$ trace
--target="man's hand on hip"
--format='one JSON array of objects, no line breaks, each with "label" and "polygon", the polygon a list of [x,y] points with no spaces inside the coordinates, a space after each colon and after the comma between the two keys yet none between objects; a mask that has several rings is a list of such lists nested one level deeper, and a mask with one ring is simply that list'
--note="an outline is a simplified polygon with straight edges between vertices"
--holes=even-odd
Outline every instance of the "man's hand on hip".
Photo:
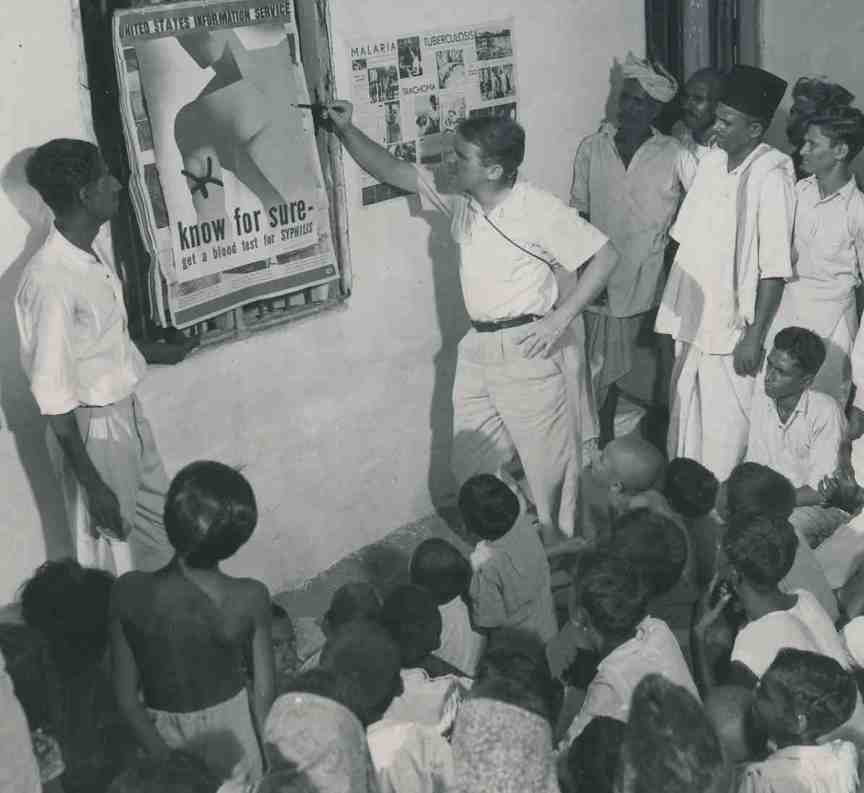
[{"label": "man's hand on hip", "polygon": [[554,352],[568,325],[553,311],[545,317],[527,326],[525,332],[514,339],[523,356],[527,358],[541,357],[546,358]]}]

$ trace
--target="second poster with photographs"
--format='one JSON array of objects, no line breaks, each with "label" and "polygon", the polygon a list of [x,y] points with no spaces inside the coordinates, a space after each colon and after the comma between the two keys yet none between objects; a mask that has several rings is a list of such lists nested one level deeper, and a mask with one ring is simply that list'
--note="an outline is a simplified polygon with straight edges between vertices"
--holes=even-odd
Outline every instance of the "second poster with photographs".
[{"label": "second poster with photographs", "polygon": [[[468,117],[496,115],[517,118],[517,73],[512,19],[501,21],[349,42],[352,77],[352,99],[357,126],[399,158],[432,168],[440,164],[459,122]],[[364,172],[361,178],[361,202],[365,207],[405,194],[399,189],[380,183]]]}]

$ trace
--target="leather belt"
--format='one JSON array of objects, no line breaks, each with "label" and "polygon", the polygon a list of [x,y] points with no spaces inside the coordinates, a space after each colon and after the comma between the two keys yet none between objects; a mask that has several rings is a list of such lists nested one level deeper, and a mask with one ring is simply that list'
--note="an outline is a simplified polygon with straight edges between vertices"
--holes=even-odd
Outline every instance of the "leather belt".
[{"label": "leather belt", "polygon": [[496,321],[471,321],[472,326],[478,333],[487,333],[496,332],[504,329],[516,327],[534,322],[543,318],[541,315],[529,314]]}]

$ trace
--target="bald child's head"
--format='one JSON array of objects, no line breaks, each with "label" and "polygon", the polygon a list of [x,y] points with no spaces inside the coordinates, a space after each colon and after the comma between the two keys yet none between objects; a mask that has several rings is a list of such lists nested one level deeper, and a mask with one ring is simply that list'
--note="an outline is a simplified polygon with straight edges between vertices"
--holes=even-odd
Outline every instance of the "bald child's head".
[{"label": "bald child's head", "polygon": [[603,450],[592,467],[598,478],[610,487],[632,495],[660,486],[665,467],[665,459],[657,448],[641,438],[628,436],[611,441]]}]

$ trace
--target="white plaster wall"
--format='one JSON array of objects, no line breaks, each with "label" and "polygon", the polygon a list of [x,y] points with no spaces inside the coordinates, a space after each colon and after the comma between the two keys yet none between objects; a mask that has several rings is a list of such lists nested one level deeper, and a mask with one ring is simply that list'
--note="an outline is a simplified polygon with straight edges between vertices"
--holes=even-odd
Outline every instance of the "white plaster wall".
[{"label": "white plaster wall", "polygon": [[[405,199],[372,208],[350,207],[351,252],[355,274],[354,293],[346,309],[200,353],[177,367],[152,369],[140,391],[170,473],[194,458],[209,457],[240,465],[256,489],[262,518],[254,538],[226,567],[232,572],[257,576],[275,590],[315,574],[349,552],[430,511],[453,495],[448,471],[449,401],[455,344],[465,327],[453,248],[440,221],[413,215]],[[37,563],[64,548],[63,527],[41,443],[42,430],[17,361],[17,338],[10,306],[22,265],[45,231],[46,217],[21,180],[22,151],[53,136],[80,134],[82,123],[75,97],[75,48],[64,0],[15,3],[15,25],[0,25],[0,164],[4,168],[0,204],[0,318],[0,343],[2,428],[0,438],[4,507],[0,521],[4,551],[0,559],[0,603],[8,599]],[[347,95],[350,68],[343,43],[358,36],[380,37],[408,30],[516,16],[521,119],[528,132],[527,177],[565,197],[569,184],[569,161],[581,136],[595,130],[606,105],[612,55],[644,51],[643,4],[638,0],[542,0],[526,5],[515,0],[366,1],[333,0],[332,21],[341,93]],[[348,165],[349,195],[356,196],[356,172]]]},{"label": "white plaster wall", "polygon": [[[856,95],[856,105],[864,108],[864,6],[860,0],[761,0],[762,6],[760,40],[762,66],[789,81],[790,89],[772,127],[771,140],[776,144],[785,144],[784,130],[791,98],[791,87],[799,76],[824,74],[846,87]],[[855,164],[860,184],[864,178],[864,157],[859,156]]]}]

